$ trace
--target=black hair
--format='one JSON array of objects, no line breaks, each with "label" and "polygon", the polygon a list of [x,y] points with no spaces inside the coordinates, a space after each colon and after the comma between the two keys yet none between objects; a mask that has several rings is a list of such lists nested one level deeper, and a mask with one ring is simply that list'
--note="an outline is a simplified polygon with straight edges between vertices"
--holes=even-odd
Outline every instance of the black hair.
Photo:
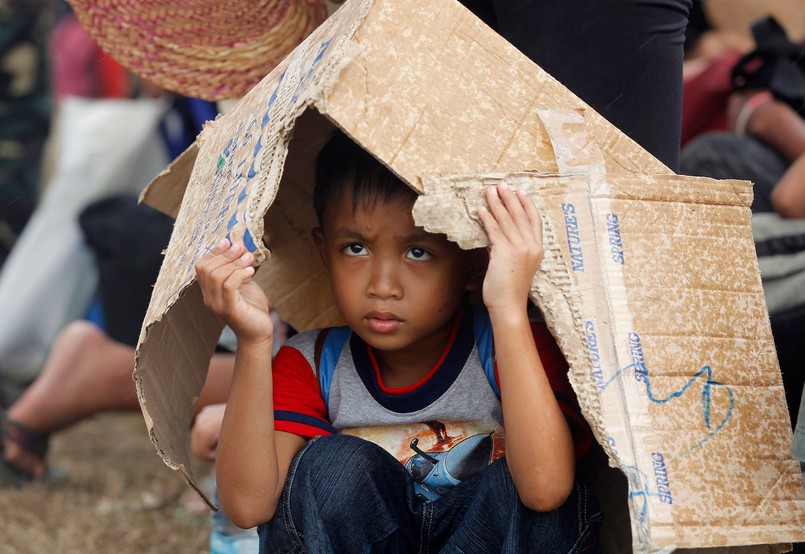
[{"label": "black hair", "polygon": [[393,200],[414,200],[418,194],[396,176],[386,167],[342,132],[337,130],[321,150],[317,158],[313,202],[320,226],[326,206],[337,203],[344,194],[351,192],[354,211],[360,206],[373,207],[379,202],[383,203]]}]

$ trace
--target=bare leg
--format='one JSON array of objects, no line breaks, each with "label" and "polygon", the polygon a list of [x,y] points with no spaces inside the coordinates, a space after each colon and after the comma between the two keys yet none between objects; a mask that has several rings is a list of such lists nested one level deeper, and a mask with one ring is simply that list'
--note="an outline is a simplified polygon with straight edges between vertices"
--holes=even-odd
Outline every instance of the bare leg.
[{"label": "bare leg", "polygon": [[[113,341],[94,325],[84,321],[76,321],[67,326],[59,336],[39,377],[8,410],[7,416],[38,432],[49,433],[63,429],[83,419],[105,411],[135,411],[140,409],[132,376],[134,361],[134,348]],[[216,354],[211,362],[208,376],[198,402],[197,411],[207,404],[224,402],[227,398],[234,362],[234,354]],[[46,462],[27,452],[14,442],[6,440],[4,444],[4,457],[7,462],[38,477],[43,475],[46,469]]]}]

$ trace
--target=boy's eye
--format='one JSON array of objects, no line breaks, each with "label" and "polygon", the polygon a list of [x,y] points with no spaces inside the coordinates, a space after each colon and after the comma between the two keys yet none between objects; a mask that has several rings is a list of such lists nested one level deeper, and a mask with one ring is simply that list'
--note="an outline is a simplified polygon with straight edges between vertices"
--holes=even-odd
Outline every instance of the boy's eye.
[{"label": "boy's eye", "polygon": [[428,251],[423,248],[419,247],[411,247],[406,254],[406,258],[416,260],[429,260],[432,256]]},{"label": "boy's eye", "polygon": [[367,254],[368,252],[365,246],[361,244],[357,243],[353,243],[346,246],[342,249],[348,256],[362,256]]}]

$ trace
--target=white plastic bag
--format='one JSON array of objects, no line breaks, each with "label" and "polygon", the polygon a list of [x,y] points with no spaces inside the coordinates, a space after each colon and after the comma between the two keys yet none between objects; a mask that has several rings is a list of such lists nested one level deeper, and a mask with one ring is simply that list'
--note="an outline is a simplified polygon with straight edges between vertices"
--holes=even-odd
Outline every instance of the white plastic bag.
[{"label": "white plastic bag", "polygon": [[56,336],[66,324],[85,315],[97,285],[97,271],[91,252],[84,243],[77,221],[79,212],[91,202],[107,195],[122,192],[138,193],[168,162],[165,149],[158,133],[158,125],[168,106],[162,101],[149,99],[121,100],[66,98],[60,105],[53,132],[56,148],[53,170],[45,187],[44,195],[0,272],[0,375],[19,383],[29,382],[38,375]]}]

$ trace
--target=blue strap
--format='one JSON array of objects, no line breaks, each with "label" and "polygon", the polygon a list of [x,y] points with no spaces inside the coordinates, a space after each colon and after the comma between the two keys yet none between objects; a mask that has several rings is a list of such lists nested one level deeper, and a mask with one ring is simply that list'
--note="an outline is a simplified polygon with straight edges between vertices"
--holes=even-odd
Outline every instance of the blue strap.
[{"label": "blue strap", "polygon": [[495,379],[495,373],[494,369],[495,365],[493,332],[490,319],[487,310],[480,308],[473,308],[473,327],[476,343],[479,351],[479,355],[484,372],[491,387],[496,396],[500,399],[501,395],[499,388]]},{"label": "blue strap", "polygon": [[[329,395],[332,377],[335,368],[345,345],[351,334],[351,329],[346,326],[329,329],[323,345],[318,370],[319,382],[326,407],[329,403]],[[496,396],[500,399],[501,395],[495,378],[494,365],[494,345],[492,328],[488,313],[485,309],[473,309],[473,325],[475,340],[479,350],[479,354],[484,372],[491,387]]]},{"label": "blue strap", "polygon": [[319,382],[325,404],[328,407],[330,389],[332,377],[334,370],[341,355],[342,351],[352,332],[348,326],[343,326],[329,329],[323,346],[318,370],[319,376]]}]

